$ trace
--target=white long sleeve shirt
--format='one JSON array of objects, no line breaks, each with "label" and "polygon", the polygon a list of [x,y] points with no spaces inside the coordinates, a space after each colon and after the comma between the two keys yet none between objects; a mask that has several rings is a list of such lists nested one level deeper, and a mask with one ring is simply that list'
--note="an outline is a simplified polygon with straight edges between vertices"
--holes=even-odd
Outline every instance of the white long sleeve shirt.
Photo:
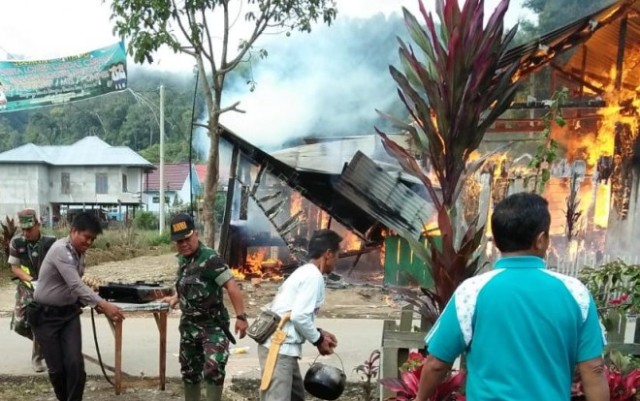
[{"label": "white long sleeve shirt", "polygon": [[[324,279],[319,269],[316,265],[309,263],[296,269],[282,284],[269,308],[272,311],[281,316],[291,311],[290,321],[285,324],[283,328],[287,336],[279,351],[280,354],[296,357],[301,357],[302,345],[306,340],[313,343],[319,339],[320,335],[314,323],[315,318],[325,298],[325,284]],[[263,346],[270,347],[271,343],[270,338]]]}]

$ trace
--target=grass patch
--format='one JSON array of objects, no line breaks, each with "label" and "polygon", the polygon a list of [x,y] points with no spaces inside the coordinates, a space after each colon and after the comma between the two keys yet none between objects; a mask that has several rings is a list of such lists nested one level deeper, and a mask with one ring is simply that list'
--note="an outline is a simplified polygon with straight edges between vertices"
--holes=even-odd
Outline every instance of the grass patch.
[{"label": "grass patch", "polygon": [[[142,256],[150,256],[161,255],[173,252],[174,248],[170,240],[168,229],[163,235],[159,235],[157,230],[144,230],[129,228],[105,230],[102,235],[98,236],[91,249],[87,252],[87,256],[86,260],[87,266],[91,266],[102,263],[120,261]],[[0,262],[0,286],[8,285],[13,276],[2,252],[0,252],[2,259]],[[56,230],[46,229],[42,231],[46,235],[51,235],[57,238],[62,238],[68,235],[68,229],[58,229]]]}]

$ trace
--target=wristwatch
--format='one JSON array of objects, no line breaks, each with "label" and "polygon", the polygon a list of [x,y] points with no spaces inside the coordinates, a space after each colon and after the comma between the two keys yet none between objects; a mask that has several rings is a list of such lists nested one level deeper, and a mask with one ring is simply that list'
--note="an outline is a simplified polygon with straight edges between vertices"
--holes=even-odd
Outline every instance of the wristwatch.
[{"label": "wristwatch", "polygon": [[248,317],[247,313],[244,312],[236,316],[236,319],[241,320],[246,322],[248,318]]}]

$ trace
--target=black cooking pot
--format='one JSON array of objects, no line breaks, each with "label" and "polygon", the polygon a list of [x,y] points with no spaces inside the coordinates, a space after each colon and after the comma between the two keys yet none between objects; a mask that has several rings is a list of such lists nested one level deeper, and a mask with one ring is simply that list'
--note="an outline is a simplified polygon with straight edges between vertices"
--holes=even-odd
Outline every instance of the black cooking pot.
[{"label": "black cooking pot", "polygon": [[340,357],[336,354],[340,360],[342,366],[342,370],[336,367],[317,362],[317,357],[305,374],[304,383],[305,390],[314,397],[324,400],[332,401],[338,399],[342,394],[346,385],[346,376],[344,372],[344,366]]}]

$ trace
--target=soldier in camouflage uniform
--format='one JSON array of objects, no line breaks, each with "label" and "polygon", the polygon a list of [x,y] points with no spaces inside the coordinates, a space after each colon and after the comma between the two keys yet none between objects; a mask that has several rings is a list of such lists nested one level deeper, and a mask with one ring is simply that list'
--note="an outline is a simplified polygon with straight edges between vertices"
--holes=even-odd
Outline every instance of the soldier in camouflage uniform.
[{"label": "soldier in camouflage uniform", "polygon": [[[40,226],[34,209],[26,209],[18,212],[19,223],[22,233],[12,239],[10,243],[8,263],[11,267],[12,272],[18,282],[16,292],[16,301],[11,322],[11,328],[20,335],[29,339],[34,340],[32,330],[25,318],[26,305],[33,300],[34,290],[41,264],[48,250],[55,241],[55,237],[41,235]],[[42,352],[37,341],[33,341],[32,364],[34,371],[39,372],[45,371]]]},{"label": "soldier in camouflage uniform", "polygon": [[223,288],[227,290],[230,299],[236,313],[235,333],[244,338],[248,324],[244,308],[243,296],[228,267],[214,250],[201,243],[192,218],[186,214],[179,214],[171,220],[171,238],[177,245],[179,266],[176,285],[176,294],[163,300],[174,307],[179,303],[182,313],[179,328],[181,337],[180,342],[180,356],[181,372],[185,388],[185,401],[200,401],[200,384],[203,378],[206,386],[206,401],[221,401],[225,375],[225,368],[229,354],[229,341],[235,341],[229,329],[230,321],[229,314],[223,303]]}]

